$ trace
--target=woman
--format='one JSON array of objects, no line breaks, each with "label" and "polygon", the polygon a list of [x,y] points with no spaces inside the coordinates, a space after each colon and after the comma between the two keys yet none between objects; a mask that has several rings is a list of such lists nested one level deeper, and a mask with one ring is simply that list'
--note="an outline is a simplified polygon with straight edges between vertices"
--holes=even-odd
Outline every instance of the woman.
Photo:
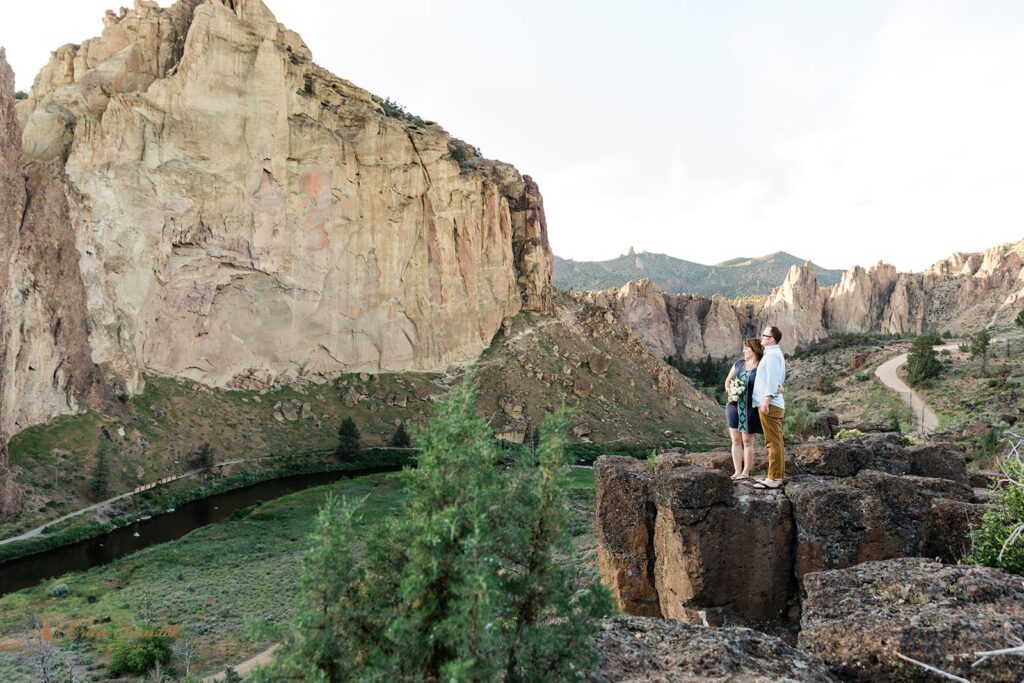
[{"label": "woman", "polygon": [[731,395],[726,412],[731,442],[732,457],[735,471],[731,478],[736,482],[748,478],[753,464],[754,452],[754,434],[763,433],[757,409],[752,404],[752,391],[756,374],[756,369],[764,353],[764,348],[757,338],[749,338],[744,341],[743,358],[736,361],[724,382],[727,394],[734,379],[740,380],[741,394],[737,397]]}]

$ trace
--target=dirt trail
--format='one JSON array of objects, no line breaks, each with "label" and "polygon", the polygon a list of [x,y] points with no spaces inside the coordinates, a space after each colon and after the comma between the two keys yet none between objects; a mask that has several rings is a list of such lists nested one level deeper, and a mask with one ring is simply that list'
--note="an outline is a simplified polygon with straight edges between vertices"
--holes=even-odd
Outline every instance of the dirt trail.
[{"label": "dirt trail", "polygon": [[[273,654],[276,649],[280,647],[279,643],[271,646],[262,652],[247,660],[234,666],[235,671],[241,676],[245,676],[258,666],[270,663],[273,658]],[[215,683],[225,678],[225,673],[221,672],[204,678],[202,683]]]},{"label": "dirt trail", "polygon": [[[897,376],[897,369],[907,362],[908,354],[904,353],[885,362],[876,369],[875,374],[885,386],[897,392],[902,400],[910,407],[915,419],[917,435],[928,435],[938,427],[938,419],[934,412],[924,403],[923,399]],[[954,344],[938,347],[937,350],[954,350],[959,347]]]}]

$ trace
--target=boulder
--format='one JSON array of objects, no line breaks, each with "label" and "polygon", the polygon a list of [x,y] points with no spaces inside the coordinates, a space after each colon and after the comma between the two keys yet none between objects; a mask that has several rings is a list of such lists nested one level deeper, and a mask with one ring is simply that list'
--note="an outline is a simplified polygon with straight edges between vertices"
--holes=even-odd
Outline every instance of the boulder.
[{"label": "boulder", "polygon": [[787,484],[785,492],[792,504],[796,531],[796,549],[795,570],[798,580],[815,571],[848,567],[866,561],[918,555],[924,548],[924,529],[930,520],[933,498],[943,498],[968,503],[973,502],[973,492],[966,487],[953,481],[907,476],[897,476],[874,470],[864,470],[854,477],[830,479],[814,477],[796,477]]},{"label": "boulder", "polygon": [[1000,472],[992,470],[977,470],[969,473],[969,485],[973,488],[996,488],[1002,476]]},{"label": "boulder", "polygon": [[524,408],[521,402],[513,396],[509,395],[499,398],[499,407],[507,417],[514,419],[518,419],[522,417]]},{"label": "boulder", "polygon": [[603,376],[609,371],[610,365],[610,361],[608,357],[600,353],[595,352],[588,355],[587,362],[591,371],[598,375]]},{"label": "boulder", "polygon": [[655,588],[653,546],[656,511],[651,492],[653,477],[645,463],[632,458],[620,456],[602,456],[593,464],[596,483],[595,502],[595,529],[598,542],[597,555],[603,581],[611,590],[625,613],[642,616],[661,616],[658,594]]},{"label": "boulder", "polygon": [[528,428],[527,422],[520,420],[511,422],[500,428],[495,431],[495,437],[500,440],[506,441],[510,443],[520,444],[524,442]]},{"label": "boulder", "polygon": [[921,554],[926,557],[935,558],[948,563],[955,563],[961,560],[971,547],[971,532],[980,525],[982,518],[986,512],[999,510],[998,506],[987,504],[977,504],[940,498],[931,500],[931,510],[926,524],[923,529],[923,546]]},{"label": "boulder", "polygon": [[758,683],[774,683],[778,681],[829,683],[839,681],[818,658],[791,647],[780,639],[748,628],[710,628],[673,621],[638,617],[616,617],[604,620],[601,630],[591,641],[600,656],[600,663],[587,674],[587,679],[595,683],[630,682],[695,683],[704,681]]},{"label": "boulder", "polygon": [[770,492],[765,495],[737,491],[729,477],[721,471],[692,466],[671,469],[657,478],[653,491],[657,509],[654,543],[656,585],[663,616],[697,623],[702,610],[715,625],[728,622],[779,619],[789,605],[792,577],[792,555],[782,550],[792,547],[793,525],[789,502],[781,492]]},{"label": "boulder", "polygon": [[948,479],[968,484],[969,480],[967,474],[964,450],[955,444],[942,442],[914,447],[908,450],[911,468],[910,474],[927,477]]},{"label": "boulder", "polygon": [[579,377],[573,384],[572,390],[574,395],[581,398],[586,398],[592,395],[594,389],[593,382],[589,379],[585,377]]},{"label": "boulder", "polygon": [[821,658],[837,676],[846,681],[937,681],[936,675],[898,657],[898,653],[974,682],[1017,681],[1024,677],[1024,657],[1004,656],[986,658],[975,667],[971,664],[980,658],[975,653],[1014,647],[1024,636],[1024,584],[1019,577],[984,567],[950,566],[916,557],[866,563],[842,570],[813,573],[805,576],[802,624],[798,648]]}]

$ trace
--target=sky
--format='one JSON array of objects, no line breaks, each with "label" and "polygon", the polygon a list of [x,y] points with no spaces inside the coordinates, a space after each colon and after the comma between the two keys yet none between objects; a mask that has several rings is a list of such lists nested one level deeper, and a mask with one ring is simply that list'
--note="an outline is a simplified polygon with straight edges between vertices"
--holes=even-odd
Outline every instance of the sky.
[{"label": "sky", "polygon": [[[430,121],[536,179],[543,193],[552,247],[557,255],[578,260],[609,260],[632,248],[705,263],[785,251],[832,269],[888,261],[902,270],[920,270],[956,251],[975,251],[1024,238],[1024,7],[1020,1],[860,0],[856,2],[700,0],[609,2],[602,0],[518,0],[514,3],[455,0],[265,0],[280,21],[301,34],[320,65]],[[104,9],[117,6],[113,0],[50,0],[33,3],[1,0],[0,37],[21,89],[27,89],[53,48],[100,34]]]}]

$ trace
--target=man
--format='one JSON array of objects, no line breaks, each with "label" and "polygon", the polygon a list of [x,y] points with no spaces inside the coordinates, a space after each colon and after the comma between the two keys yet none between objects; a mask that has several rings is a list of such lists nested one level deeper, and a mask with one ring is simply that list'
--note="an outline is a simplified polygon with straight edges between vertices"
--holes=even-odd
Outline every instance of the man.
[{"label": "man", "polygon": [[785,360],[779,344],[782,339],[782,333],[777,327],[769,326],[762,331],[761,341],[765,351],[757,369],[752,395],[752,403],[758,406],[759,414],[769,458],[768,476],[753,483],[756,488],[774,489],[782,486],[784,478],[783,423],[785,412],[784,398],[781,391],[785,381]]}]

